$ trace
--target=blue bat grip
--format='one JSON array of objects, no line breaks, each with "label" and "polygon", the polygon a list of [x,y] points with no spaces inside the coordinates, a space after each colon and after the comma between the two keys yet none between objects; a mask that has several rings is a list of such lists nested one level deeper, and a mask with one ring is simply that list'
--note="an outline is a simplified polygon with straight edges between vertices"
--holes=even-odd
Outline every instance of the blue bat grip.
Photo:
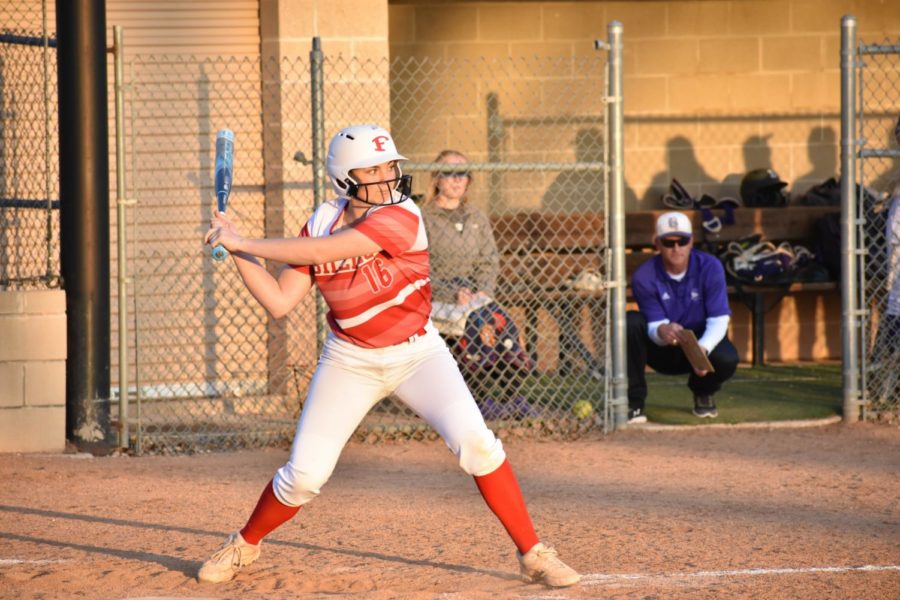
[{"label": "blue bat grip", "polygon": [[[215,169],[215,187],[217,206],[218,211],[222,213],[226,211],[232,185],[233,167],[234,133],[228,129],[222,129],[217,133],[216,144]],[[222,245],[217,245],[212,252],[212,258],[217,261],[222,261],[228,256],[228,252]]]},{"label": "blue bat grip", "polygon": [[212,258],[219,262],[223,261],[229,254],[227,250],[221,245],[218,245],[213,248],[212,253]]}]

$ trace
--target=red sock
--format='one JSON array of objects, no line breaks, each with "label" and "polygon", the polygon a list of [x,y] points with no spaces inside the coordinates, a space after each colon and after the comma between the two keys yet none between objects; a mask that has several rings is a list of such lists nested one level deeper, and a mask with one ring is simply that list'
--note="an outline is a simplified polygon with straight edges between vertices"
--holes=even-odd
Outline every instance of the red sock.
[{"label": "red sock", "polygon": [[272,480],[262,493],[256,506],[248,521],[240,533],[247,543],[257,545],[263,538],[282,524],[289,520],[299,511],[300,507],[287,506],[277,499],[274,493]]},{"label": "red sock", "polygon": [[501,522],[516,545],[520,553],[524,554],[537,544],[538,540],[520,489],[512,469],[507,458],[495,471],[486,475],[474,477],[477,487],[488,505]]}]

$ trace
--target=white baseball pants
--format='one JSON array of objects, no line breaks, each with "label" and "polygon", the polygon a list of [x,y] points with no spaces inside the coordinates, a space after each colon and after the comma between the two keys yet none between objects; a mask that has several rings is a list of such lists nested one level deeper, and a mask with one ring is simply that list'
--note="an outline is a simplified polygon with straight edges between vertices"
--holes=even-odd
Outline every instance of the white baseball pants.
[{"label": "white baseball pants", "polygon": [[299,420],[288,462],[276,472],[272,488],[278,500],[289,506],[299,506],[312,500],[331,476],[343,448],[366,414],[379,400],[393,393],[436,430],[459,461],[461,468],[470,475],[479,476],[494,472],[504,461],[506,456],[501,443],[487,426],[446,344],[429,321],[425,335],[391,347],[375,349],[362,348],[330,335],[324,347]]}]

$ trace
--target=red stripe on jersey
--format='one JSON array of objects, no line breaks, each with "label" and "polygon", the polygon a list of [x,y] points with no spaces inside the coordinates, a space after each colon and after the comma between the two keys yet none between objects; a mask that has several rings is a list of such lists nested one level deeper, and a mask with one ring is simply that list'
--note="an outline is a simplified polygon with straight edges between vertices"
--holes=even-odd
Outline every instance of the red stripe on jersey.
[{"label": "red stripe on jersey", "polygon": [[[429,281],[429,258],[425,231],[418,208],[411,201],[400,204],[373,208],[365,218],[351,225],[384,249],[369,256],[353,258],[314,266],[309,271],[329,307],[328,321],[335,335],[359,346],[374,348],[390,346],[405,341],[425,326],[431,312],[431,289]],[[301,232],[301,236],[329,236],[346,206],[346,199],[323,204],[310,219]]]}]

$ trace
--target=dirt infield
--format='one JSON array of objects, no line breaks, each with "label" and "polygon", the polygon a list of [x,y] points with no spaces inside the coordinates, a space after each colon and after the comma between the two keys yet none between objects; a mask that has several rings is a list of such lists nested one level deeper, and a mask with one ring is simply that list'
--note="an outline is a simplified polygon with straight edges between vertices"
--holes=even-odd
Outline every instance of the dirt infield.
[{"label": "dirt infield", "polygon": [[86,457],[78,455],[0,455],[0,598],[287,598],[327,596],[373,598],[897,598],[900,580],[900,428],[834,425],[820,428],[756,430],[629,431],[576,442],[512,441],[506,444],[542,538],[556,545],[563,558],[586,575],[582,584],[560,591],[519,582],[511,543],[481,500],[470,477],[463,475],[442,443],[410,443],[376,446],[352,443],[321,496],[263,543],[263,556],[230,583],[215,586],[197,583],[194,575],[201,561],[245,520],[262,488],[287,455],[281,450],[174,457]]}]

